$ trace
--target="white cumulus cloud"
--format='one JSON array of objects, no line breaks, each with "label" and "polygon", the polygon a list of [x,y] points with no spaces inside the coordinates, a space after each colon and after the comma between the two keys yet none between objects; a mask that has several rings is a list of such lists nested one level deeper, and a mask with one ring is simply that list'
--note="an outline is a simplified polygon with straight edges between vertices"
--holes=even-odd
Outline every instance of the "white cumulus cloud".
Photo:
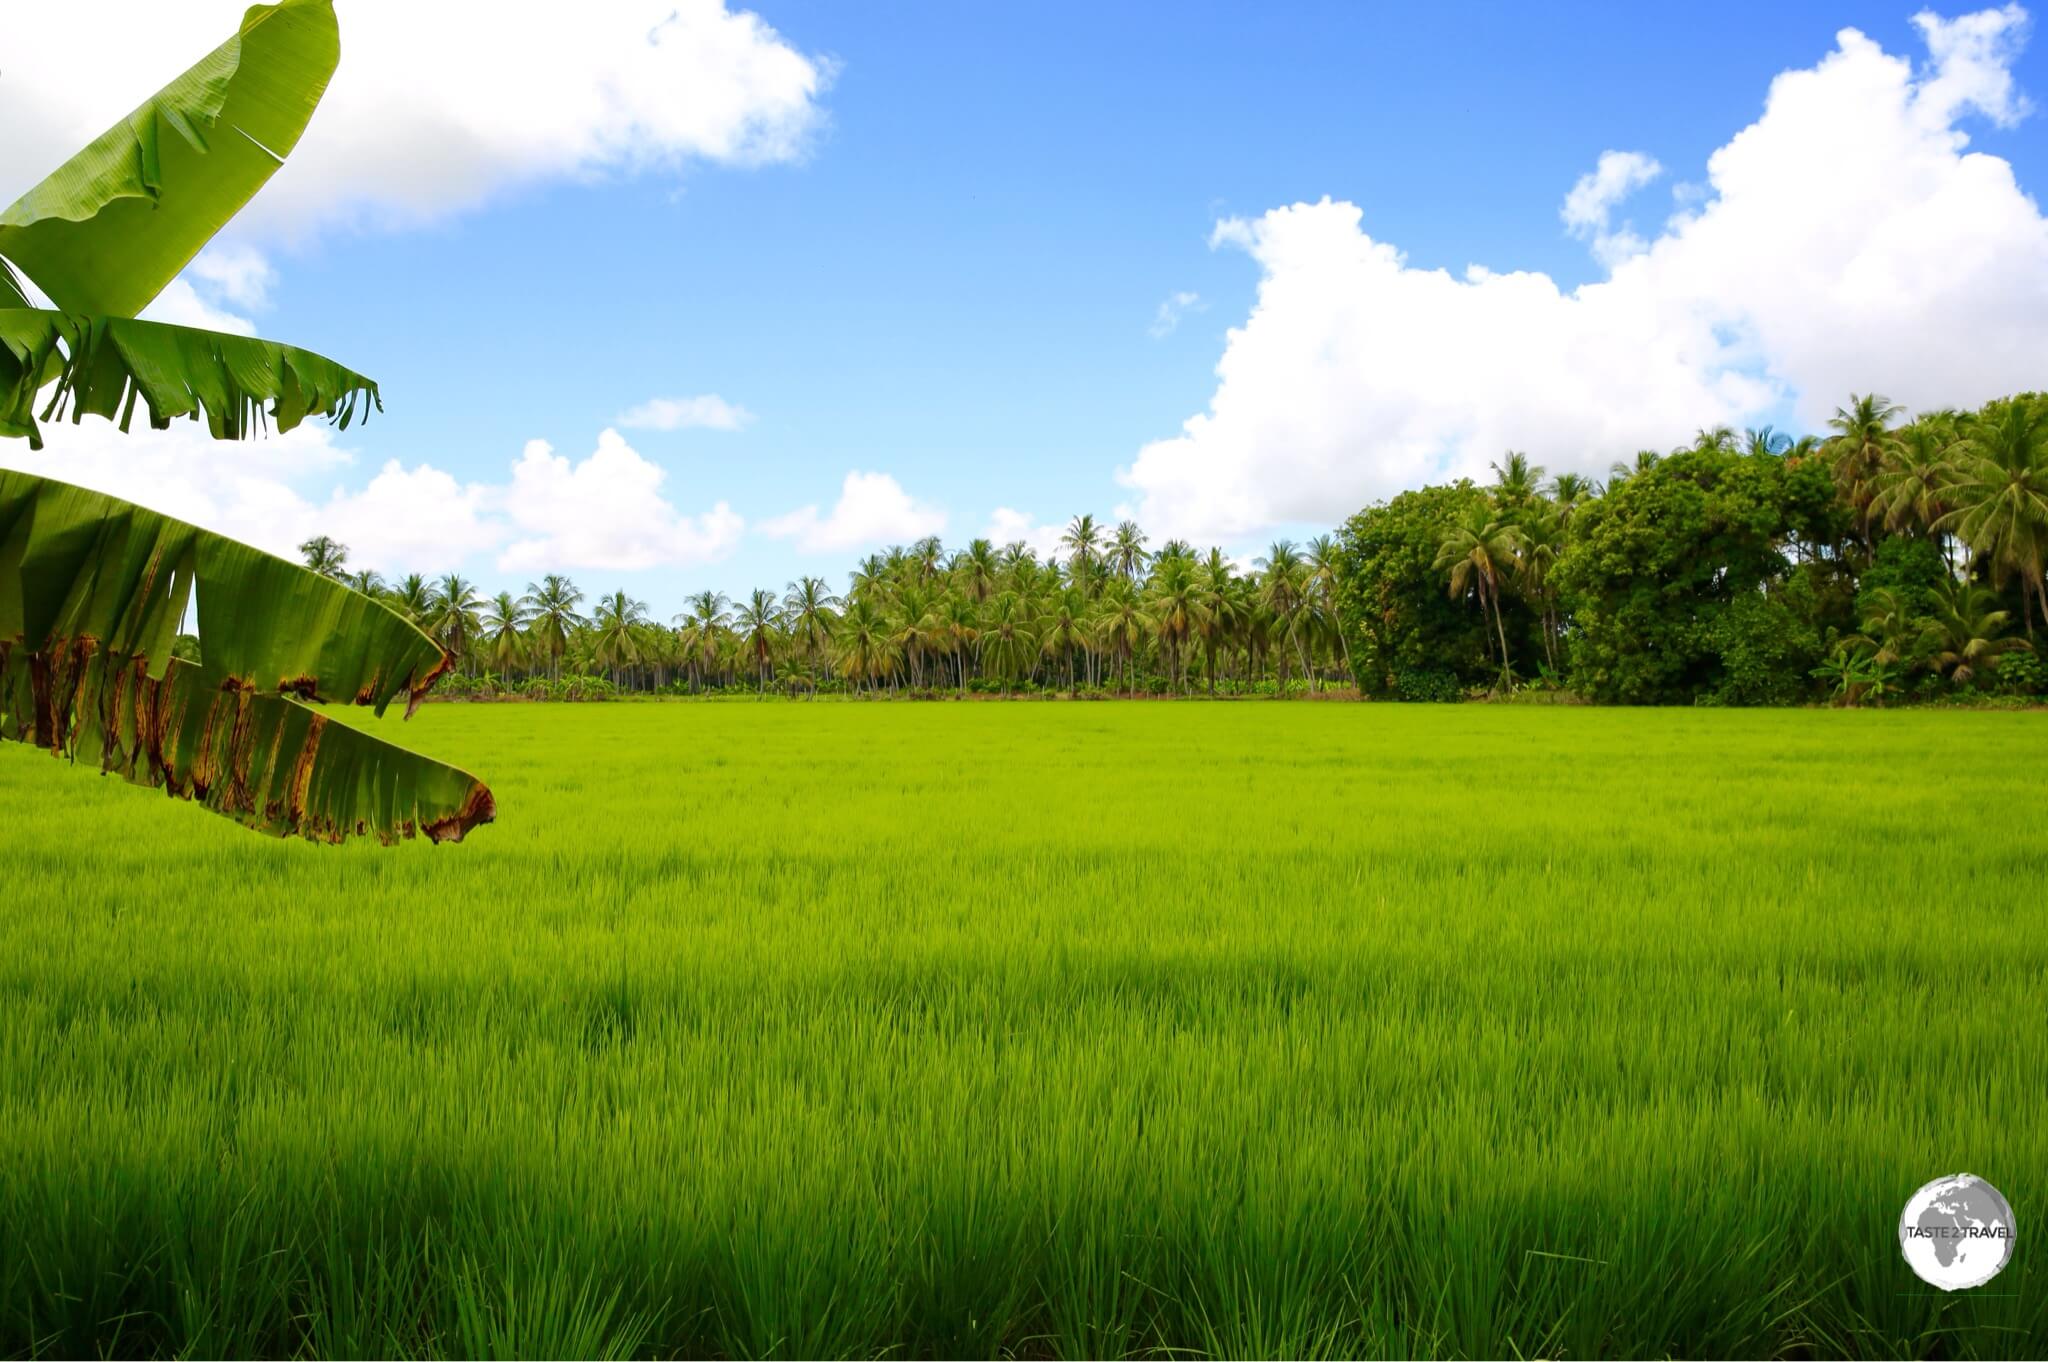
[{"label": "white cumulus cloud", "polygon": [[618,424],[629,429],[648,429],[662,431],[696,428],[736,431],[754,420],[752,412],[713,394],[692,397],[654,398],[629,409],[617,418]]},{"label": "white cumulus cloud", "polygon": [[1009,507],[997,507],[979,536],[989,540],[999,548],[1021,541],[1043,561],[1060,555],[1059,539],[1064,529],[1061,525],[1040,522],[1028,513]]},{"label": "white cumulus cloud", "polygon": [[913,499],[893,476],[878,472],[855,471],[846,474],[839,499],[828,512],[821,514],[819,505],[811,504],[761,522],[757,528],[766,536],[793,540],[805,552],[835,551],[894,542],[904,542],[943,532],[948,519],[943,511]]},{"label": "white cumulus cloud", "polygon": [[503,571],[528,572],[570,567],[628,570],[714,561],[727,555],[739,542],[745,521],[723,500],[697,516],[680,513],[664,494],[665,470],[638,454],[615,430],[606,429],[590,456],[573,463],[544,440],[529,440],[502,497],[503,509],[517,536],[497,558]]},{"label": "white cumulus cloud", "polygon": [[1643,250],[1645,243],[1625,221],[1618,231],[1612,225],[1613,210],[1625,199],[1660,175],[1663,168],[1652,158],[1642,153],[1609,150],[1601,154],[1594,170],[1581,177],[1567,195],[1560,214],[1568,229],[1576,236],[1591,243],[1597,257],[1611,265]]},{"label": "white cumulus cloud", "polygon": [[[299,231],[339,219],[403,222],[434,218],[535,180],[682,167],[693,160],[752,164],[798,158],[822,116],[817,102],[833,75],[830,61],[800,52],[757,15],[716,0],[611,0],[587,6],[534,0],[352,0],[339,6],[344,57],[298,150],[237,222],[242,231]],[[10,60],[0,72],[0,194],[10,200],[237,29],[244,0],[75,0],[67,4],[27,6],[9,15],[9,48],[32,58]]]},{"label": "white cumulus cloud", "polygon": [[326,425],[311,421],[288,434],[249,441],[211,441],[201,424],[180,420],[161,433],[143,428],[124,436],[111,422],[91,417],[82,422],[45,425],[46,449],[32,452],[22,440],[0,443],[0,464],[101,490],[295,560],[297,544],[320,533],[349,545],[351,566],[389,573],[453,571],[489,558],[504,573],[596,569],[628,570],[716,561],[737,547],[745,522],[724,500],[697,514],[684,513],[670,500],[665,469],[639,455],[615,431],[603,431],[592,454],[573,462],[539,439],[528,443],[506,482],[464,482],[432,464],[389,460],[360,488],[347,485],[356,460]]},{"label": "white cumulus cloud", "polygon": [[[1763,419],[1790,404],[1799,423],[1816,428],[1851,391],[1879,391],[1912,407],[1970,404],[2039,385],[2048,343],[2048,223],[2003,158],[1970,149],[1965,118],[2010,124],[2027,110],[2009,75],[2027,17],[2015,4],[1954,19],[1918,16],[1929,59],[1920,67],[1849,28],[1818,64],[1774,79],[1760,115],[1710,157],[1703,193],[1689,193],[1658,237],[1608,262],[1607,277],[1568,291],[1542,272],[1417,269],[1395,245],[1371,237],[1359,206],[1325,199],[1219,223],[1213,240],[1246,250],[1262,272],[1252,315],[1230,331],[1211,402],[1174,437],[1146,445],[1120,474],[1153,533],[1226,538],[1297,520],[1330,523],[1369,501],[1433,479],[1476,476],[1511,446],[1556,469],[1596,473],[1640,447],[1668,447],[1698,427]],[[1645,178],[1646,157],[1599,167],[1567,213],[1596,237],[1623,189]]]}]

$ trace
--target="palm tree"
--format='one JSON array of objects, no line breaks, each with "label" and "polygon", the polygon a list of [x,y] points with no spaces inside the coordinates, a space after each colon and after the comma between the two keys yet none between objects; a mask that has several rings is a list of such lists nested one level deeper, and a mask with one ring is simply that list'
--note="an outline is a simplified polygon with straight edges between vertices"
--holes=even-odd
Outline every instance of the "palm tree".
[{"label": "palm tree", "polygon": [[1663,455],[1651,450],[1639,450],[1632,462],[1616,461],[1611,465],[1608,486],[1609,490],[1619,487],[1632,478],[1647,472],[1656,467],[1661,461]]},{"label": "palm tree", "polygon": [[[1270,546],[1266,557],[1256,560],[1254,565],[1262,571],[1259,587],[1261,602],[1271,611],[1275,621],[1285,626],[1288,638],[1294,644],[1302,665],[1304,679],[1313,682],[1313,668],[1304,643],[1301,615],[1307,602],[1306,571],[1302,557],[1290,540],[1279,540]],[[1280,670],[1280,685],[1283,695],[1286,688],[1285,664],[1283,660]]]},{"label": "palm tree", "polygon": [[439,639],[452,655],[469,661],[468,653],[479,627],[479,610],[482,603],[472,583],[453,572],[444,576],[436,585],[426,630]]},{"label": "palm tree", "polygon": [[355,591],[373,599],[382,600],[386,592],[386,586],[380,574],[373,569],[361,569],[356,571],[340,574],[338,578]]},{"label": "palm tree", "polygon": [[1839,490],[1857,516],[1867,544],[1872,507],[1877,492],[1876,479],[1889,460],[1897,440],[1890,423],[1905,410],[1879,394],[1851,395],[1848,407],[1838,407],[1827,425],[1836,433],[1825,444]]},{"label": "palm tree", "polygon": [[1085,587],[1099,557],[1102,541],[1101,530],[1091,514],[1083,514],[1075,517],[1060,537],[1060,546],[1068,552],[1068,562],[1078,581]]},{"label": "palm tree", "polygon": [[1028,667],[1038,648],[1037,637],[1025,603],[1017,593],[1008,590],[993,598],[985,613],[980,642],[983,673],[1002,678],[1006,697],[1012,692],[1017,676]]},{"label": "palm tree", "polygon": [[924,660],[927,655],[937,653],[947,642],[943,627],[933,612],[935,597],[921,585],[911,584],[900,589],[896,598],[896,615],[889,641],[893,649],[908,661],[911,686],[921,688],[925,685]]},{"label": "palm tree", "polygon": [[390,593],[390,605],[418,627],[426,629],[434,607],[434,594],[432,586],[422,573],[410,573]]},{"label": "palm tree", "polygon": [[723,594],[706,590],[688,598],[688,609],[674,618],[679,630],[685,663],[690,672],[692,687],[696,688],[701,677],[717,666],[724,634],[731,622],[727,612],[730,602]]},{"label": "palm tree", "polygon": [[1080,588],[1068,587],[1053,599],[1040,623],[1041,653],[1048,658],[1063,658],[1066,665],[1066,689],[1072,693],[1075,684],[1074,653],[1077,648],[1085,651],[1091,638],[1087,596]]},{"label": "palm tree", "polygon": [[1532,464],[1526,454],[1511,450],[1506,452],[1503,462],[1489,463],[1495,475],[1495,495],[1497,502],[1504,507],[1517,508],[1534,499],[1546,471],[1542,466]]},{"label": "palm tree", "polygon": [[1229,637],[1241,615],[1240,586],[1233,564],[1220,548],[1212,547],[1199,568],[1196,579],[1195,610],[1190,618],[1203,647],[1208,690],[1212,696],[1216,693],[1218,649]]},{"label": "palm tree", "polygon": [[349,551],[348,547],[322,533],[302,542],[298,547],[304,566],[313,571],[337,580],[345,580]]},{"label": "palm tree", "polygon": [[1566,536],[1563,514],[1555,504],[1538,503],[1519,525],[1522,540],[1516,556],[1517,580],[1526,599],[1537,606],[1541,617],[1546,662],[1554,673],[1558,665],[1555,641],[1562,631],[1558,616],[1556,594],[1550,583],[1550,572],[1563,552]]},{"label": "palm tree", "polygon": [[601,598],[595,609],[592,621],[596,661],[610,671],[614,685],[622,684],[622,671],[639,664],[643,655],[640,630],[649,622],[646,603],[633,598],[622,589]]},{"label": "palm tree", "polygon": [[956,579],[971,600],[978,605],[986,601],[994,592],[1003,569],[997,551],[987,538],[976,538],[954,559],[953,570]]},{"label": "palm tree", "polygon": [[1743,443],[1745,453],[1752,457],[1783,457],[1794,447],[1793,438],[1767,424],[1760,428],[1753,428],[1745,430]]},{"label": "palm tree", "polygon": [[1889,457],[1874,479],[1873,512],[1879,515],[1888,531],[1904,534],[1928,533],[1950,509],[1945,496],[1953,476],[1952,458],[1957,435],[1951,417],[1929,414],[1898,431]]},{"label": "palm tree", "polygon": [[508,591],[500,591],[483,610],[480,621],[480,639],[487,649],[487,657],[492,668],[505,675],[524,658],[526,641],[521,632],[533,616],[526,597],[515,597]]},{"label": "palm tree", "polygon": [[550,660],[551,681],[560,682],[562,660],[572,632],[587,623],[575,608],[583,600],[583,593],[568,577],[558,574],[548,574],[537,584],[527,584],[525,601],[530,607],[530,630],[533,643],[545,652]]},{"label": "palm tree", "polygon": [[1928,628],[1925,645],[1933,666],[1958,687],[1967,687],[1997,666],[2001,655],[2018,650],[2031,650],[2027,641],[2005,635],[2010,613],[1998,607],[1996,593],[1976,583],[1950,581],[1937,591],[1933,619]]},{"label": "palm tree", "polygon": [[928,536],[912,545],[908,555],[911,564],[915,567],[917,579],[928,584],[938,576],[944,552],[942,542],[938,536]]},{"label": "palm tree", "polygon": [[818,663],[830,641],[836,616],[833,611],[840,603],[839,598],[830,592],[822,578],[804,576],[787,586],[782,605],[784,624],[792,640],[803,652],[815,696],[817,684]]},{"label": "palm tree", "polygon": [[1993,404],[1963,423],[1953,485],[1948,491],[1955,507],[1936,522],[1936,528],[1951,530],[1990,565],[1994,581],[2002,584],[2016,574],[2020,580],[2022,613],[2029,637],[2033,637],[2033,616],[2027,609],[2030,600],[2039,606],[2043,622],[2048,624],[2048,587],[2044,587],[2044,559],[2048,559],[2048,398],[2013,398]]},{"label": "palm tree", "polygon": [[1561,473],[1553,479],[1549,495],[1558,510],[1560,520],[1567,524],[1578,508],[1598,495],[1597,486],[1589,479],[1574,473]]},{"label": "palm tree", "polygon": [[1144,548],[1148,538],[1134,520],[1124,519],[1117,527],[1107,555],[1110,570],[1127,582],[1134,584],[1140,580],[1151,556]]},{"label": "palm tree", "polygon": [[757,693],[765,696],[765,688],[772,675],[773,659],[781,618],[774,593],[757,587],[752,592],[747,603],[740,607],[736,629],[742,651],[753,660],[757,676]]},{"label": "palm tree", "polygon": [[1497,513],[1490,506],[1476,505],[1442,537],[1433,569],[1449,573],[1449,594],[1455,598],[1476,591],[1483,614],[1491,608],[1499,642],[1502,686],[1509,685],[1511,674],[1500,601],[1501,583],[1514,569],[1524,535],[1519,528],[1497,518]]},{"label": "palm tree", "polygon": [[838,619],[835,630],[841,676],[858,688],[864,682],[872,692],[876,681],[893,667],[894,650],[889,641],[889,622],[877,602],[868,594],[854,597]]},{"label": "palm tree", "polygon": [[967,660],[980,634],[980,611],[975,602],[957,593],[947,593],[942,599],[936,618],[942,651],[953,656],[959,690],[964,696],[967,684]]},{"label": "palm tree", "polygon": [[1303,560],[1310,597],[1340,642],[1347,672],[1351,677],[1355,689],[1359,683],[1342,622],[1339,597],[1343,568],[1341,553],[1333,536],[1324,534],[1312,538],[1305,547]]},{"label": "palm tree", "polygon": [[1202,612],[1196,569],[1189,558],[1163,555],[1155,561],[1154,571],[1148,585],[1147,615],[1151,621],[1162,653],[1166,660],[1169,679],[1182,694],[1186,691],[1186,650],[1189,642],[1199,629]]},{"label": "palm tree", "polygon": [[1107,588],[1099,604],[1093,627],[1095,640],[1116,663],[1128,694],[1133,680],[1132,666],[1138,650],[1155,626],[1135,588],[1129,581],[1118,581]]}]

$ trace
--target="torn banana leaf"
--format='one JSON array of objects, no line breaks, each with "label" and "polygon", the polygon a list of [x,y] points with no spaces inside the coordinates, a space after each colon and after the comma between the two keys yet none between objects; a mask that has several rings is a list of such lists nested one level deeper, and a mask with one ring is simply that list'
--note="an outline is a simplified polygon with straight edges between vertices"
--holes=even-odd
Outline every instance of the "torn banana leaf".
[{"label": "torn banana leaf", "polygon": [[384,844],[421,835],[433,841],[460,841],[471,827],[495,818],[494,796],[476,777],[330,719],[298,701],[224,683],[204,666],[173,660],[161,679],[151,679],[145,659],[109,653],[78,639],[18,661],[11,646],[0,641],[0,738],[28,742],[178,798],[189,799],[255,830],[338,843],[351,836],[373,836]]},{"label": "torn banana leaf", "polygon": [[299,140],[339,61],[339,30],[329,0],[285,0],[247,10],[236,33],[35,186],[0,216],[0,251],[64,312],[131,318],[153,299],[268,180]]},{"label": "torn banana leaf", "polygon": [[[259,339],[147,321],[19,308],[0,308],[0,436],[27,437],[34,448],[42,447],[38,421],[100,415],[128,429],[139,398],[153,427],[165,429],[174,417],[203,417],[216,440],[254,435],[266,422],[285,433],[309,415],[320,415],[345,429],[360,411],[382,403],[375,382],[313,352]],[[38,391],[55,381],[47,398]]]},{"label": "torn banana leaf", "polygon": [[[390,609],[320,574],[119,499],[45,478],[0,470],[0,738],[29,742],[206,805],[253,827],[329,840],[365,834],[387,841],[418,834],[451,841],[496,812],[491,794],[476,778],[327,720],[297,700],[339,700],[383,709],[403,694],[409,715],[451,660],[439,644]],[[170,650],[189,603],[196,605],[202,663],[175,662]]]}]

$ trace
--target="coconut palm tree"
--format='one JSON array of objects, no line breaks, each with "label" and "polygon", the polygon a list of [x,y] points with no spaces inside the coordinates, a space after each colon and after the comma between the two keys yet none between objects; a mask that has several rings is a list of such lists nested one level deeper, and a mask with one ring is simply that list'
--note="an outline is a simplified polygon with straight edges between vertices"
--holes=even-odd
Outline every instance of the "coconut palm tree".
[{"label": "coconut palm tree", "polygon": [[1109,570],[1129,583],[1134,584],[1141,580],[1151,556],[1144,548],[1148,538],[1134,520],[1126,519],[1118,524],[1107,554]]},{"label": "coconut palm tree", "polygon": [[1067,552],[1069,566],[1080,584],[1087,588],[1102,551],[1102,531],[1091,514],[1082,514],[1074,518],[1060,537],[1059,544]]},{"label": "coconut palm tree", "polygon": [[389,605],[417,626],[425,629],[434,607],[434,594],[432,586],[424,575],[416,572],[409,574],[389,591]]},{"label": "coconut palm tree", "polygon": [[685,664],[690,673],[693,691],[699,686],[701,679],[716,669],[720,658],[724,635],[730,624],[729,599],[721,593],[704,591],[689,597],[687,610],[674,618],[679,630]]},{"label": "coconut palm tree", "polygon": [[782,605],[784,624],[793,643],[803,652],[815,696],[819,662],[831,640],[839,598],[831,593],[822,578],[804,576],[787,585]]},{"label": "coconut palm tree", "polygon": [[1169,679],[1183,695],[1186,690],[1186,653],[1189,642],[1197,633],[1203,613],[1197,572],[1190,558],[1178,555],[1157,558],[1147,589],[1146,613],[1152,622],[1155,636],[1167,665]]},{"label": "coconut palm tree", "polygon": [[1312,538],[1304,548],[1303,558],[1308,594],[1323,619],[1340,644],[1346,670],[1355,688],[1359,684],[1347,637],[1342,625],[1339,597],[1343,570],[1342,556],[1334,536],[1323,534]]},{"label": "coconut palm tree", "polygon": [[1542,480],[1547,470],[1541,465],[1532,464],[1526,454],[1512,450],[1505,452],[1504,461],[1489,463],[1495,475],[1494,497],[1499,505],[1512,509],[1522,507],[1536,498]]},{"label": "coconut palm tree", "polygon": [[1622,485],[1632,478],[1645,473],[1656,467],[1662,461],[1662,454],[1652,450],[1639,450],[1631,462],[1618,460],[1611,464],[1608,485],[1610,491]]},{"label": "coconut palm tree", "polygon": [[855,596],[838,618],[835,628],[839,675],[857,688],[865,684],[872,694],[878,680],[894,668],[895,650],[890,641],[890,622],[877,601],[869,593]]},{"label": "coconut palm tree", "polygon": [[1497,512],[1489,506],[1476,505],[1442,537],[1433,569],[1448,573],[1449,593],[1453,598],[1476,593],[1483,614],[1491,610],[1499,643],[1502,687],[1509,684],[1512,676],[1500,601],[1502,585],[1514,570],[1524,537],[1519,528],[1498,518]]},{"label": "coconut palm tree", "polygon": [[2027,641],[2007,635],[2009,612],[1998,607],[1997,593],[1976,583],[1950,580],[1937,590],[1933,615],[1924,644],[1932,665],[1958,687],[1968,687],[1996,668],[2002,655],[2031,648]]},{"label": "coconut palm tree", "polygon": [[1951,415],[1930,413],[1897,432],[1887,460],[1874,477],[1872,510],[1890,532],[1901,534],[1931,533],[1935,524],[1951,509],[1945,497],[1954,476],[1953,460],[1957,435]]},{"label": "coconut palm tree", "polygon": [[1836,433],[1825,443],[1840,493],[1854,511],[1867,544],[1878,477],[1891,458],[1897,437],[1890,425],[1905,410],[1879,394],[1851,395],[1849,405],[1837,408],[1827,424]]},{"label": "coconut palm tree", "polygon": [[322,533],[300,543],[298,548],[303,564],[310,570],[336,580],[344,580],[347,574],[346,566],[349,558],[349,547]]},{"label": "coconut palm tree", "polygon": [[1234,565],[1220,548],[1212,547],[1198,569],[1195,580],[1195,609],[1191,617],[1195,633],[1203,647],[1207,687],[1212,696],[1216,693],[1219,649],[1227,642],[1242,614],[1242,584],[1236,576]]},{"label": "coconut palm tree", "polygon": [[936,614],[941,652],[953,659],[958,689],[964,696],[967,684],[967,662],[980,635],[980,609],[974,601],[956,592],[949,592],[942,598]]},{"label": "coconut palm tree", "polygon": [[1599,494],[1597,485],[1587,478],[1574,473],[1560,473],[1552,481],[1548,496],[1557,507],[1561,522],[1567,524],[1578,509]]},{"label": "coconut palm tree", "polygon": [[954,559],[953,576],[969,599],[978,605],[986,601],[996,590],[1004,568],[997,551],[987,538],[976,538]]},{"label": "coconut palm tree", "polygon": [[457,574],[451,573],[441,578],[435,587],[426,627],[428,632],[439,639],[452,655],[471,663],[470,648],[478,632],[481,601],[472,583]]},{"label": "coconut palm tree", "polygon": [[781,626],[781,614],[774,593],[758,588],[753,590],[747,602],[739,608],[735,629],[743,654],[751,660],[756,672],[758,694],[765,695],[766,686],[772,677],[773,661]]},{"label": "coconut palm tree", "polygon": [[1086,594],[1076,587],[1069,587],[1054,595],[1039,623],[1040,649],[1044,657],[1065,660],[1066,688],[1071,693],[1075,687],[1074,656],[1077,650],[1085,651],[1092,640],[1089,605]]},{"label": "coconut palm tree", "polygon": [[[1254,561],[1261,573],[1259,587],[1260,598],[1295,649],[1301,662],[1305,680],[1313,680],[1313,669],[1305,644],[1302,614],[1307,601],[1306,571],[1302,557],[1291,541],[1281,539],[1270,546],[1266,557]],[[1280,670],[1280,687],[1284,695],[1287,682],[1284,660]]]},{"label": "coconut palm tree", "polygon": [[649,622],[646,603],[631,597],[625,590],[616,590],[600,599],[594,611],[591,625],[596,661],[610,671],[614,685],[622,685],[624,670],[640,665],[643,654],[640,631]]},{"label": "coconut palm tree", "polygon": [[1037,653],[1038,643],[1036,631],[1025,601],[1015,591],[1004,591],[992,599],[984,613],[980,642],[983,674],[1001,678],[1006,696],[1013,692],[1016,680],[1031,664]]},{"label": "coconut palm tree", "polygon": [[1935,523],[1937,528],[1949,530],[1989,563],[1995,581],[2002,584],[2016,576],[2020,582],[2022,614],[2029,637],[2033,637],[2034,617],[2027,609],[2030,601],[2039,607],[2043,622],[2048,624],[2048,586],[2044,586],[2044,560],[2048,560],[2048,398],[2034,397],[1998,401],[1962,423],[1962,437],[1956,453],[1954,484],[1947,491],[1955,507]]},{"label": "coconut palm tree", "polygon": [[532,643],[549,657],[551,681],[560,682],[562,660],[572,633],[587,623],[576,609],[583,599],[583,593],[567,576],[548,573],[538,584],[528,583],[525,598],[530,611],[529,622]]},{"label": "coconut palm tree", "polygon": [[895,607],[889,641],[896,654],[906,662],[911,686],[921,688],[925,685],[925,659],[940,652],[947,642],[943,627],[934,612],[937,597],[921,585],[913,583],[900,588],[896,594]]},{"label": "coconut palm tree", "polygon": [[365,568],[343,574],[338,578],[351,588],[361,594],[380,601],[385,597],[387,590],[384,580],[379,573],[372,569]]},{"label": "coconut palm tree", "polygon": [[521,632],[533,617],[529,602],[526,597],[516,597],[508,591],[500,591],[481,611],[479,638],[491,668],[504,676],[523,662],[527,651],[527,640]]},{"label": "coconut palm tree", "polygon": [[1135,586],[1131,582],[1119,580],[1106,589],[1099,603],[1093,626],[1095,642],[1115,662],[1128,694],[1132,687],[1134,662],[1138,651],[1153,631],[1154,625]]}]

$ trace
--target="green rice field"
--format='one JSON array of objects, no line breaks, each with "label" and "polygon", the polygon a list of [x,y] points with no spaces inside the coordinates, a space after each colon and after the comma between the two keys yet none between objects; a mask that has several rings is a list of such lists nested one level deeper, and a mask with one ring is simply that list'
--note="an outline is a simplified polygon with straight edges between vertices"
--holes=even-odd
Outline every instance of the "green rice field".
[{"label": "green rice field", "polygon": [[[9,744],[0,762],[0,1355],[952,1356],[1607,1355],[2042,1356],[2048,1342],[2048,718],[2032,713],[1634,710],[1328,703],[432,705],[393,735],[490,780],[501,817],[458,847],[288,844]],[[1915,1187],[1963,1170],[1989,1178],[2015,1207],[2014,1261],[1981,1290],[1945,1296],[1907,1270],[1894,1230]]]}]

